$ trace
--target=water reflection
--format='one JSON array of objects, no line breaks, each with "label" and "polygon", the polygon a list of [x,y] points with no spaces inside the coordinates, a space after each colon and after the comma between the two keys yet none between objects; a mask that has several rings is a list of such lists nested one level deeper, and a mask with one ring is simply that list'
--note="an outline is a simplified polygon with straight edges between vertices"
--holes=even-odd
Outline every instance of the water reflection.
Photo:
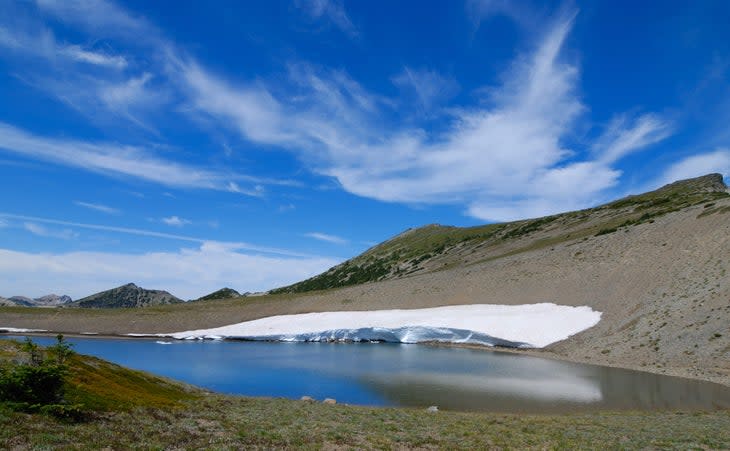
[{"label": "water reflection", "polygon": [[[396,405],[422,407],[437,404],[441,409],[516,412],[569,412],[608,409],[631,409],[635,410],[676,409],[686,410],[730,408],[730,389],[716,384],[639,372],[570,363],[526,356],[477,350],[412,345],[382,344],[272,343],[258,342],[174,342],[170,345],[163,345],[151,340],[122,340],[91,338],[71,338],[76,350],[81,353],[95,355],[120,364],[177,379],[224,393],[297,398],[306,395],[318,398],[331,397],[345,403],[373,405]],[[41,337],[36,340],[44,344],[52,344],[52,338]]]}]

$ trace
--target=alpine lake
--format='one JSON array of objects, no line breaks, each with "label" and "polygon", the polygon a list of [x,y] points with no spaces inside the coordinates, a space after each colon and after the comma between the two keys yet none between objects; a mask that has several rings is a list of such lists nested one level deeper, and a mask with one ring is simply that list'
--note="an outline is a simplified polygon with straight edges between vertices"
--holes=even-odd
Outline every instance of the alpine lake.
[{"label": "alpine lake", "polygon": [[[730,408],[730,389],[719,384],[630,370],[565,362],[511,353],[443,346],[382,343],[294,343],[235,341],[175,341],[146,339],[66,337],[76,352],[95,356],[131,368],[178,380],[220,393],[250,396],[298,398],[309,396],[315,399],[334,398],[339,403],[375,406],[437,407],[444,410],[526,413],[556,413],[616,410],[650,411],[665,410],[698,411]],[[34,336],[32,340],[42,345],[54,344],[55,336]],[[23,339],[23,336],[3,335],[3,338]]]}]

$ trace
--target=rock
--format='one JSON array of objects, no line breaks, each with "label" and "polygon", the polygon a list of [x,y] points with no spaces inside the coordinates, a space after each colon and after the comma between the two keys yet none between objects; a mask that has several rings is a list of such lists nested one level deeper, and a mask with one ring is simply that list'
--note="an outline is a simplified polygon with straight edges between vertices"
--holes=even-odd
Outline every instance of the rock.
[{"label": "rock", "polygon": [[439,410],[437,406],[429,406],[426,410],[427,412],[434,413],[438,412]]},{"label": "rock", "polygon": [[328,404],[332,405],[336,404],[336,400],[332,398],[325,398],[323,402],[324,404]]},{"label": "rock", "polygon": [[299,399],[302,401],[306,401],[311,402],[315,401],[312,397],[308,396],[303,396]]}]

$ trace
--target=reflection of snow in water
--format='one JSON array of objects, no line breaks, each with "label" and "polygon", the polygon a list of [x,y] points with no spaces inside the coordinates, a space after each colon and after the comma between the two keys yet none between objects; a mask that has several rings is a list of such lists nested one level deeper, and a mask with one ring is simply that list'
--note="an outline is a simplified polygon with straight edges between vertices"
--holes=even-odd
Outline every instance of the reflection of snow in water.
[{"label": "reflection of snow in water", "polygon": [[453,389],[471,392],[476,395],[481,394],[500,395],[520,399],[529,399],[543,401],[562,401],[586,403],[600,402],[603,398],[601,389],[597,381],[571,376],[566,374],[556,377],[539,378],[535,377],[500,377],[477,375],[430,373],[422,373],[411,375],[399,375],[382,381],[383,385],[396,386],[430,385],[443,390]]},{"label": "reflection of snow in water", "polygon": [[354,311],[313,313],[275,316],[221,327],[157,335],[181,339],[208,339],[235,338],[257,340],[295,341],[381,341],[411,343],[434,341],[522,347],[541,347],[566,338],[598,323],[602,314],[586,306],[577,307],[563,306],[550,303],[542,303],[511,306],[497,305],[468,305],[406,310]]}]

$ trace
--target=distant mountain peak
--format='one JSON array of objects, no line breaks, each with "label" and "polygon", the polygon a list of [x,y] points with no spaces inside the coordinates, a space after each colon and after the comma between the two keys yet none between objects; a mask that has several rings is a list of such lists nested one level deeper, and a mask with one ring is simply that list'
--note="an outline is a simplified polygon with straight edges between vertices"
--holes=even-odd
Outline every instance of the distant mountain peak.
[{"label": "distant mountain peak", "polygon": [[49,294],[44,296],[33,299],[25,296],[13,296],[4,300],[0,305],[9,305],[31,307],[52,307],[66,304],[72,302],[72,298],[66,295]]},{"label": "distant mountain peak", "polygon": [[71,307],[94,308],[134,308],[160,305],[181,303],[183,301],[166,291],[160,290],[151,290],[142,288],[133,283],[129,283],[124,285],[94,294],[67,305]]},{"label": "distant mountain peak", "polygon": [[221,299],[227,299],[241,297],[241,293],[233,289],[228,287],[223,288],[218,290],[207,295],[201,297],[195,300],[196,301],[216,300]]}]

